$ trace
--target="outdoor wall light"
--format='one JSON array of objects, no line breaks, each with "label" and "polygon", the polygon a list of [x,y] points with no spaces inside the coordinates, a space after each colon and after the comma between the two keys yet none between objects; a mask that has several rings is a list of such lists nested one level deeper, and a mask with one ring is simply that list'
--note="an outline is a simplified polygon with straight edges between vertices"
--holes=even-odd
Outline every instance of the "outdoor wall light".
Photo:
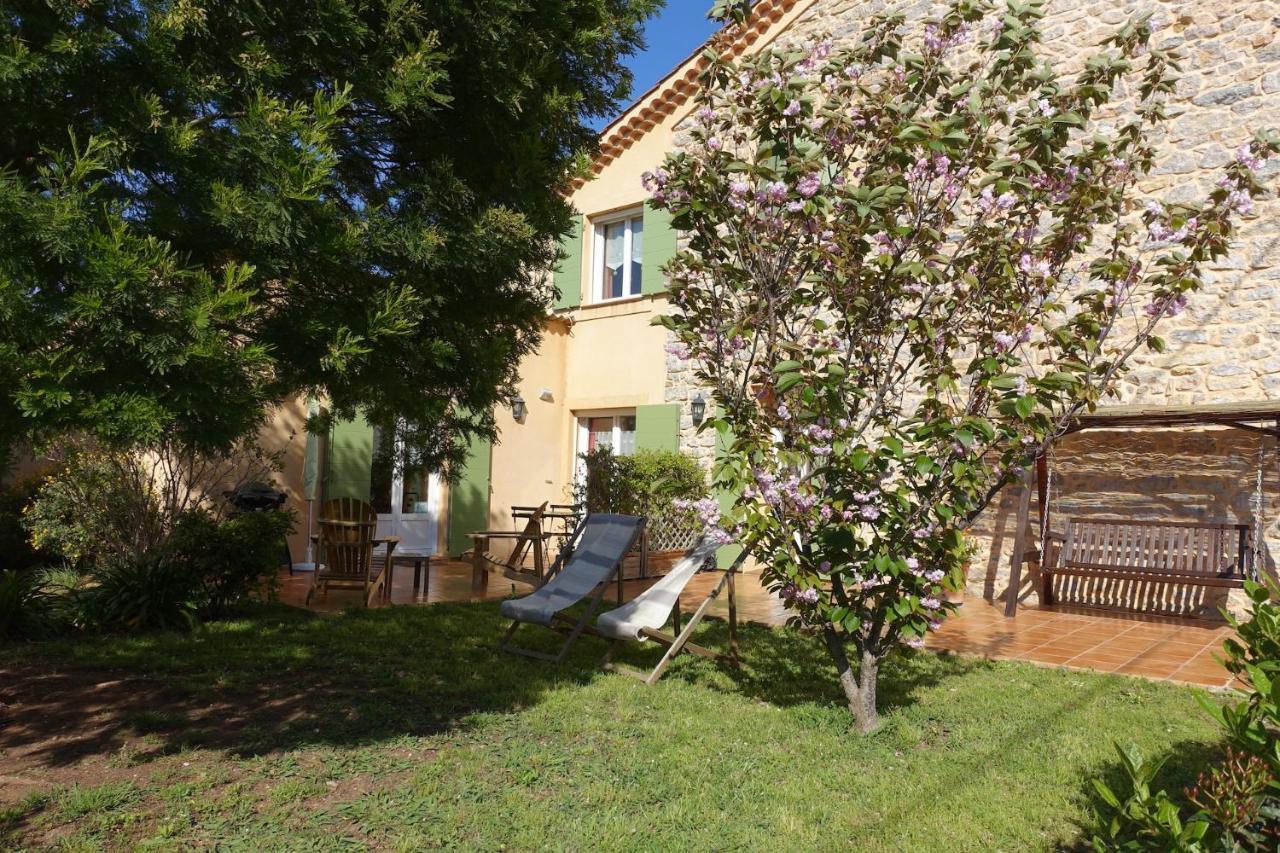
[{"label": "outdoor wall light", "polygon": [[702,395],[698,393],[691,402],[690,407],[692,420],[694,425],[700,425],[704,418],[706,410],[706,402]]},{"label": "outdoor wall light", "polygon": [[526,412],[526,404],[524,399],[517,393],[510,401],[512,416],[518,422],[524,419]]}]

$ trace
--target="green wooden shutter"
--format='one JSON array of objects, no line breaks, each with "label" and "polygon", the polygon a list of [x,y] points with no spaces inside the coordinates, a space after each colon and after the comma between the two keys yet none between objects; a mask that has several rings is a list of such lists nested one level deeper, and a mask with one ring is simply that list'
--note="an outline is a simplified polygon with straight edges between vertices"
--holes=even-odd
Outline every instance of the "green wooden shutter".
[{"label": "green wooden shutter", "polygon": [[678,451],[680,408],[679,404],[661,404],[636,407],[636,423],[635,446],[637,450],[645,449]]},{"label": "green wooden shutter", "polygon": [[325,479],[324,500],[346,497],[369,501],[371,492],[371,475],[373,452],[373,429],[361,414],[352,420],[335,422],[329,438]]},{"label": "green wooden shutter", "polygon": [[488,529],[490,486],[491,440],[483,438],[472,438],[468,450],[466,461],[459,477],[450,487],[448,538],[448,551],[455,556],[470,548],[472,544],[469,533]]},{"label": "green wooden shutter", "polygon": [[585,217],[576,216],[570,234],[565,237],[561,245],[567,256],[555,270],[553,280],[558,292],[554,305],[555,309],[566,309],[578,306],[582,299],[582,274],[583,238]]},{"label": "green wooden shutter", "polygon": [[666,286],[661,269],[677,252],[677,232],[672,226],[670,213],[664,210],[657,210],[646,205],[643,214],[644,229],[643,246],[643,267],[641,293],[662,293]]}]

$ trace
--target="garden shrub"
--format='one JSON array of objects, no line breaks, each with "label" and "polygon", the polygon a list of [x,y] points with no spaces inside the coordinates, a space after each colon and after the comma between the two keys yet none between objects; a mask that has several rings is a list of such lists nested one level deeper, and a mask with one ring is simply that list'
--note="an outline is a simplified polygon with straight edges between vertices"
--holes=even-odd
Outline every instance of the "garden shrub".
[{"label": "garden shrub", "polygon": [[706,474],[695,459],[675,451],[657,450],[641,450],[631,455],[617,456],[608,448],[601,448],[581,455],[586,474],[579,486],[575,498],[578,503],[584,504],[588,512],[606,512],[653,517],[669,511],[675,501],[704,498],[708,491]]},{"label": "garden shrub", "polygon": [[[142,451],[129,452],[72,445],[64,454],[62,468],[43,482],[24,511],[23,522],[33,542],[62,561],[63,570],[40,572],[10,597],[33,617],[23,622],[22,636],[75,629],[131,630],[187,627],[198,619],[222,615],[233,603],[259,593],[272,594],[286,536],[295,521],[291,512],[234,513],[223,499],[221,491],[251,480],[264,480],[279,467],[279,460],[248,443],[226,452],[205,452],[174,444],[161,444]],[[39,633],[29,626],[38,622],[42,627]]]},{"label": "garden shrub", "polygon": [[116,565],[139,560],[163,541],[165,526],[161,506],[154,488],[130,454],[73,447],[65,456],[65,463],[59,471],[45,479],[32,502],[25,508],[24,521],[34,547],[56,555],[68,565],[87,571],[98,565]]},{"label": "garden shrub", "polygon": [[23,524],[23,513],[35,498],[44,480],[43,476],[37,475],[20,478],[0,488],[0,570],[24,571],[54,562],[55,556],[36,547]]},{"label": "garden shrub", "polygon": [[37,573],[30,571],[6,570],[0,572],[0,640],[31,639],[40,637],[47,633],[49,627],[47,599],[42,590]]},{"label": "garden shrub", "polygon": [[179,563],[159,555],[147,555],[139,560],[104,565],[94,571],[95,586],[89,591],[87,613],[93,627],[113,630],[187,629],[197,622],[198,579]]},{"label": "garden shrub", "polygon": [[167,560],[197,581],[197,604],[201,614],[207,616],[220,615],[236,602],[262,594],[273,597],[277,584],[277,572],[281,562],[284,538],[291,531],[294,521],[292,513],[278,510],[237,514],[220,521],[206,510],[194,510],[184,515],[175,526],[167,547]]},{"label": "garden shrub", "polygon": [[1110,851],[1157,851],[1280,850],[1280,606],[1274,600],[1280,589],[1246,581],[1245,588],[1251,602],[1249,619],[1241,621],[1227,613],[1227,619],[1240,638],[1224,642],[1225,666],[1246,684],[1245,698],[1221,705],[1202,696],[1202,705],[1223,725],[1229,747],[1224,760],[1198,777],[1196,785],[1183,791],[1187,804],[1180,803],[1164,790],[1152,790],[1152,783],[1164,760],[1145,759],[1134,747],[1117,746],[1131,791],[1124,801],[1103,781],[1094,781],[1100,796],[1115,812],[1092,840],[1095,849]]}]

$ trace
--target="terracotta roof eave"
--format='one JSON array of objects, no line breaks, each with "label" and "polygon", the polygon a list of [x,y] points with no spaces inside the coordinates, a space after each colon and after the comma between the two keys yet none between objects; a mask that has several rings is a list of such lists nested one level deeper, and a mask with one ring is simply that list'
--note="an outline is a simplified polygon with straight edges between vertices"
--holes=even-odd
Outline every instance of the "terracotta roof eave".
[{"label": "terracotta roof eave", "polygon": [[[729,39],[722,51],[730,56],[740,54],[767,32],[770,27],[784,16],[800,0],[757,0],[754,21],[734,32],[728,27],[721,28],[652,87],[640,96],[612,122],[601,131],[599,138],[600,151],[592,163],[592,171],[597,174],[632,144],[651,130],[661,118],[673,112],[695,92],[697,77],[708,63],[700,56],[707,46],[721,40]],[[574,189],[582,186],[586,180],[579,178],[572,183]],[[681,69],[692,62],[696,63],[680,74]]]}]

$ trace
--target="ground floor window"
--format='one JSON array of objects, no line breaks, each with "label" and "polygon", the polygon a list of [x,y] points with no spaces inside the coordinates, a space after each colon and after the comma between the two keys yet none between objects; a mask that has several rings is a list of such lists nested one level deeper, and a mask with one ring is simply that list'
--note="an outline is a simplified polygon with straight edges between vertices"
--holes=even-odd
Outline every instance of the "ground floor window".
[{"label": "ground floor window", "polygon": [[632,455],[635,451],[636,419],[635,410],[616,410],[618,411],[580,413],[577,420],[576,454],[582,454],[605,448],[611,449],[615,455]]}]

